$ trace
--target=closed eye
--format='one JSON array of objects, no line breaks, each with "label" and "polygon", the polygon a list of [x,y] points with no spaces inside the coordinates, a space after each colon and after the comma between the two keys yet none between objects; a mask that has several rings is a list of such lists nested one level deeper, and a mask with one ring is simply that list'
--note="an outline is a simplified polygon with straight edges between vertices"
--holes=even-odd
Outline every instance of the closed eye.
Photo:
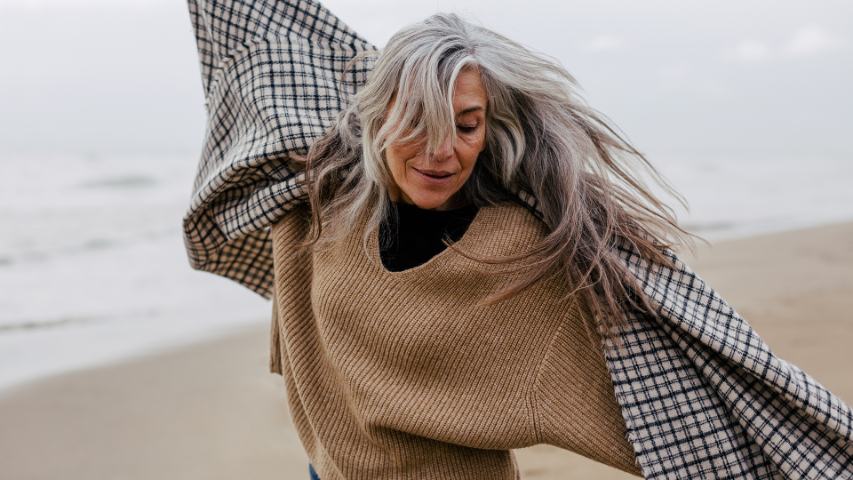
[{"label": "closed eye", "polygon": [[464,133],[472,133],[477,129],[479,125],[468,126],[464,125],[457,125],[457,128]]}]

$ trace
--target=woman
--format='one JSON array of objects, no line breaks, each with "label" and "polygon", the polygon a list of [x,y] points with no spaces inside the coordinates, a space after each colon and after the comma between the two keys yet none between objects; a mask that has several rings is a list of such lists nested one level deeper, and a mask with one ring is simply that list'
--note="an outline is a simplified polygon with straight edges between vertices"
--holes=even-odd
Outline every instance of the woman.
[{"label": "woman", "polygon": [[[273,299],[270,369],[284,375],[293,422],[319,478],[519,478],[512,449],[547,442],[646,478],[843,478],[850,473],[852,413],[848,407],[797,368],[775,357],[746,323],[669,251],[668,239],[684,233],[630,171],[629,158],[655,170],[574,95],[572,79],[560,66],[497,34],[450,15],[437,15],[399,31],[381,54],[314,2],[190,2],[211,121],[194,200],[183,224],[192,266],[225,275]],[[454,243],[442,249],[444,234]]]},{"label": "woman", "polygon": [[[313,249],[330,253],[295,259],[288,250],[304,238],[304,221],[295,212],[272,228],[274,258],[283,272],[277,285],[293,285],[295,272],[313,270],[311,299],[290,291],[276,298],[279,313],[312,304],[318,331],[288,339],[301,345],[328,345],[336,354],[316,355],[291,377],[314,378],[343,371],[351,387],[330,386],[316,397],[306,392],[299,401],[319,403],[337,394],[351,417],[329,408],[312,417],[306,405],[293,406],[314,427],[300,432],[306,444],[322,443],[332,460],[320,459],[320,450],[310,452],[329,471],[339,471],[344,477],[395,478],[416,470],[414,477],[475,478],[490,470],[495,478],[515,478],[515,464],[508,450],[540,443],[552,443],[638,475],[597,337],[584,329],[594,324],[571,303],[555,301],[585,283],[583,268],[596,271],[611,302],[621,293],[607,286],[625,284],[611,274],[620,266],[617,259],[598,257],[619,227],[639,245],[655,248],[628,209],[640,199],[621,200],[611,185],[582,172],[588,166],[625,175],[604,147],[611,145],[626,147],[574,98],[571,77],[561,68],[494,32],[473,26],[454,15],[439,14],[401,30],[389,40],[366,83],[329,133],[314,142],[307,159]],[[467,246],[488,242],[504,255],[538,253],[528,277],[492,274],[488,280],[475,273],[476,263],[435,250],[453,213],[474,224],[460,229]],[[408,275],[384,276],[386,266],[369,268],[376,236],[385,243],[383,265],[392,251],[405,259],[428,251]],[[490,309],[474,307],[505,280],[514,280],[516,290],[542,282],[513,301]],[[513,201],[513,185],[535,186],[536,197],[555,199],[542,205],[544,223]],[[281,315],[282,331],[296,331],[305,321],[305,315]],[[388,433],[373,432],[356,441],[359,423],[368,419]],[[349,388],[385,406],[364,406],[348,399]],[[377,464],[346,465],[342,459],[358,455],[376,459]],[[446,452],[448,442],[487,452]],[[575,359],[549,344],[564,341],[571,344]],[[557,270],[564,275],[564,284],[540,280]],[[406,400],[394,402],[389,391],[405,388]],[[448,312],[464,325],[464,330],[441,320]],[[478,399],[471,405],[447,403],[464,396]],[[496,337],[492,344],[482,346],[477,339],[489,333]],[[423,382],[444,376],[446,384],[426,387]],[[389,350],[405,357],[404,363],[384,358]],[[318,422],[341,439],[323,438]],[[405,449],[420,452],[417,462],[404,457]],[[445,432],[439,424],[453,417],[452,432]],[[364,243],[365,255],[353,248],[354,237]],[[405,458],[391,467],[383,456]],[[530,305],[553,304],[530,313]],[[293,379],[293,390],[308,390]],[[381,361],[363,360],[365,351]],[[489,427],[490,416],[504,421]],[[458,366],[478,363],[471,371]],[[511,427],[514,411],[522,412]],[[331,313],[344,310],[346,319]],[[344,321],[348,332],[337,332]],[[350,324],[371,323],[364,329]],[[381,443],[381,453],[370,444]]]},{"label": "woman", "polygon": [[[562,110],[561,83],[543,80],[535,91],[535,77],[509,71],[504,65],[531,72],[542,62],[521,48],[490,36],[468,40],[476,30],[454,15],[437,15],[392,37],[363,89],[330,133],[317,141],[307,156],[311,221],[299,208],[271,227],[277,286],[286,287],[274,297],[282,342],[292,347],[280,353],[290,391],[301,393],[290,401],[295,424],[321,478],[517,478],[518,472],[511,449],[547,442],[639,475],[599,344],[577,302],[563,300],[576,282],[526,280],[530,287],[506,301],[479,306],[509,280],[524,280],[454,254],[434,251],[454,213],[463,220],[457,241],[479,254],[510,255],[541,249],[549,228],[519,204],[504,186],[509,178],[542,179],[543,188],[568,196],[575,166],[568,162],[585,154],[551,139],[568,138],[572,110]],[[569,229],[591,215],[590,207],[569,201],[546,211]],[[604,247],[583,244],[576,252],[548,252],[537,261],[575,257],[569,266],[577,269],[580,256]],[[309,224],[315,226],[310,252],[296,253],[292,247],[305,239]],[[545,125],[545,119],[521,118],[539,111],[550,113],[551,129],[537,131],[529,124]],[[396,263],[422,254],[420,261],[401,270]],[[374,211],[392,224],[368,224]],[[528,145],[513,145],[513,139],[524,139]],[[539,278],[551,272],[537,266]],[[395,215],[382,215],[383,208],[393,209]],[[303,292],[292,286],[310,284]],[[588,187],[576,181],[578,192]]]}]

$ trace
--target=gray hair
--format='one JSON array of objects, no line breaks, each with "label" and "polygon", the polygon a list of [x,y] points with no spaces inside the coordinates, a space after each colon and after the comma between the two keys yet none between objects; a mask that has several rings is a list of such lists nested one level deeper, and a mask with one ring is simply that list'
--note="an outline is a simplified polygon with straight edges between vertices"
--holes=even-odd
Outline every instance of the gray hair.
[{"label": "gray hair", "polygon": [[[385,160],[385,150],[391,143],[425,137],[426,154],[433,152],[444,137],[454,138],[453,86],[459,73],[468,68],[478,69],[488,97],[486,145],[461,193],[467,202],[480,206],[518,198],[510,192],[522,190],[535,196],[549,235],[524,255],[493,260],[456,250],[476,260],[495,263],[529,259],[523,279],[490,299],[495,302],[516,293],[548,275],[561,271],[597,321],[611,327],[627,301],[636,306],[626,288],[630,275],[609,247],[617,236],[625,237],[652,261],[670,263],[659,249],[672,246],[671,238],[683,244],[688,233],[679,226],[671,209],[658,200],[631,170],[640,167],[686,207],[686,201],[671,188],[651,164],[578,95],[577,81],[556,61],[491,30],[468,22],[454,13],[438,13],[398,30],[380,53],[367,81],[341,113],[333,127],[312,145],[305,160],[312,217],[312,233],[305,246],[337,241],[364,212],[370,214],[363,243],[393,211],[387,191],[394,181]],[[320,236],[320,229],[330,230],[324,241]],[[650,309],[646,302],[638,307]]]}]

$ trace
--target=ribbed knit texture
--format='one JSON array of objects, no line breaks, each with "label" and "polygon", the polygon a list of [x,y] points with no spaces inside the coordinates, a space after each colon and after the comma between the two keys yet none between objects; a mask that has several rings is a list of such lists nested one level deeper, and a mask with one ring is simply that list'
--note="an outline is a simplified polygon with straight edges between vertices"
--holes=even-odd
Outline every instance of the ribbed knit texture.
[{"label": "ribbed knit texture", "polygon": [[[391,273],[381,263],[376,232],[371,233],[368,251],[362,250],[361,237],[367,217],[361,219],[344,242],[331,250],[302,253],[291,247],[307,233],[307,210],[298,207],[272,227],[275,279],[271,333],[270,371],[283,374],[292,419],[308,456],[321,479],[517,479],[521,477],[512,450],[546,442],[640,476],[605,362],[599,337],[589,340],[583,324],[586,311],[575,299],[559,301],[567,286],[556,277],[536,284],[509,299],[487,307],[475,304],[513,279],[507,274],[496,273],[500,266],[481,265],[446,248],[419,266]],[[455,246],[482,254],[503,255],[522,252],[546,234],[544,225],[520,205],[509,203],[482,207]]]}]

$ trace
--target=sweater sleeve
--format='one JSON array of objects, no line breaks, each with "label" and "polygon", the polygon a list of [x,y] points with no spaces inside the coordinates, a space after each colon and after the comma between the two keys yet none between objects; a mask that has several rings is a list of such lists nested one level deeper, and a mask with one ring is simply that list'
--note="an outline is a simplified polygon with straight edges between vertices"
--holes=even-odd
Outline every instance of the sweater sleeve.
[{"label": "sweater sleeve", "polygon": [[283,376],[281,360],[281,341],[280,330],[278,320],[278,314],[277,301],[274,290],[273,292],[272,299],[272,312],[271,319],[270,342],[269,369],[270,373],[275,373]]},{"label": "sweater sleeve", "polygon": [[310,302],[305,302],[306,289],[310,288],[311,257],[305,249],[297,248],[298,244],[305,240],[308,231],[310,208],[306,205],[299,205],[289,212],[279,221],[272,225],[270,233],[274,260],[274,280],[272,290],[269,362],[269,372],[282,375],[285,368],[282,345],[283,337],[282,333],[283,323],[280,316],[297,310]]},{"label": "sweater sleeve", "polygon": [[534,390],[535,398],[535,422],[539,443],[551,444],[635,475],[642,476],[631,443],[627,440],[625,425],[605,361],[599,334],[595,330],[588,309],[581,309],[579,300],[573,303],[560,327],[550,343],[539,367]]}]

